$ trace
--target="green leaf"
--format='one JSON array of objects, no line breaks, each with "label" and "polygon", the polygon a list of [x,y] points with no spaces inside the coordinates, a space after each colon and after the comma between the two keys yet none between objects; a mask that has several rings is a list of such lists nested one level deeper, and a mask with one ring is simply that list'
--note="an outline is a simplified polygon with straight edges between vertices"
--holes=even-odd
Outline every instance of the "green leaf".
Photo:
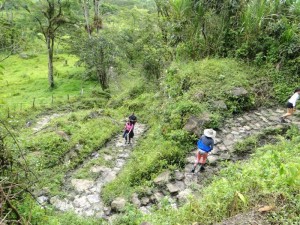
[{"label": "green leaf", "polygon": [[246,204],[246,199],[241,193],[237,191],[236,193],[243,203]]},{"label": "green leaf", "polygon": [[285,174],[285,170],[283,165],[282,164],[280,165],[279,174],[281,175]]}]

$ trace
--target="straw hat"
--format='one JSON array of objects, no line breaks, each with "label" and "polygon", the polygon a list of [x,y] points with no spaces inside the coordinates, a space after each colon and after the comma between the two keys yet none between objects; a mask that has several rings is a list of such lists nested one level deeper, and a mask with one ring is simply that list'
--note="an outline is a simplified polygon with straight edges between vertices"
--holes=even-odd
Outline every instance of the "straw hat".
[{"label": "straw hat", "polygon": [[212,129],[205,129],[204,132],[204,134],[206,137],[215,138],[216,134],[216,131]]}]

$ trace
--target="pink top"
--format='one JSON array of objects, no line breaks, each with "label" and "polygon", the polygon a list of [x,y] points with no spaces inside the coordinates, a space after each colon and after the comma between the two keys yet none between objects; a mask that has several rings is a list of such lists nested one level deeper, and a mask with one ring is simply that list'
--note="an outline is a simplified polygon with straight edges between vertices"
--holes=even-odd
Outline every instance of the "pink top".
[{"label": "pink top", "polygon": [[127,122],[125,126],[125,129],[129,131],[131,131],[132,130],[134,125],[128,122]]}]

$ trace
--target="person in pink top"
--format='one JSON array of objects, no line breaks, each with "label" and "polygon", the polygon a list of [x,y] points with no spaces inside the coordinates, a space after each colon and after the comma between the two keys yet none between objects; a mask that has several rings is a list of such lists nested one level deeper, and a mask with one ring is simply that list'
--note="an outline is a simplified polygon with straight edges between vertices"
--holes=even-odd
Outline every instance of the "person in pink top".
[{"label": "person in pink top", "polygon": [[131,121],[127,121],[125,125],[124,131],[123,138],[125,138],[125,145],[128,142],[129,145],[131,142],[132,137],[133,139],[134,133],[133,131],[134,125]]}]

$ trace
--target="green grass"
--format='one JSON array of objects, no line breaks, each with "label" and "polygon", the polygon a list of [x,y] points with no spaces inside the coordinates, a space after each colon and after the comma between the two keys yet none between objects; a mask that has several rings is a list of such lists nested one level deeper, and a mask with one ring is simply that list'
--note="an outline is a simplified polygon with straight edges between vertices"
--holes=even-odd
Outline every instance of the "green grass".
[{"label": "green grass", "polygon": [[[146,185],[151,185],[152,179],[154,177],[163,170],[169,168],[181,168],[184,164],[185,157],[186,153],[192,149],[195,137],[183,130],[186,121],[192,115],[197,115],[200,119],[203,113],[208,113],[211,117],[211,121],[207,126],[216,128],[221,126],[221,121],[222,116],[208,108],[209,101],[215,99],[226,99],[225,93],[237,85],[241,87],[249,88],[251,75],[246,66],[242,67],[240,64],[233,60],[210,60],[206,60],[184,64],[173,65],[167,75],[166,80],[162,80],[160,85],[164,91],[159,92],[151,91],[141,84],[132,89],[128,94],[131,98],[122,100],[122,107],[128,108],[137,111],[138,118],[147,118],[150,128],[146,136],[135,149],[130,160],[122,170],[116,180],[107,185],[104,189],[103,195],[106,202],[110,202],[114,197],[126,195],[129,199],[130,194],[136,191],[142,190]],[[202,101],[196,101],[192,98],[196,90],[205,92],[206,98]],[[118,100],[113,98],[108,105],[117,105]],[[187,85],[186,91],[182,92],[182,86]]]},{"label": "green grass", "polygon": [[230,59],[205,59],[207,60],[185,63],[173,63],[168,72],[166,79],[166,84],[168,87],[167,89],[169,94],[174,97],[179,95],[186,94],[191,95],[201,90],[205,92],[205,96],[211,98],[215,98],[220,99],[226,92],[230,90],[234,87],[245,87],[247,90],[249,87],[249,82],[253,75],[253,69],[234,60]]},{"label": "green grass", "polygon": [[[53,102],[61,101],[64,102],[69,98],[79,97],[82,88],[89,94],[95,85],[94,82],[82,82],[82,75],[84,71],[84,68],[75,66],[76,61],[76,57],[62,54],[55,57],[54,62],[54,81],[56,86],[53,90],[49,89],[47,63],[47,55],[41,55],[27,59],[23,59],[16,55],[10,57],[2,63],[3,69],[3,73],[0,77],[1,81],[0,90],[0,106],[3,108],[9,107],[18,109],[31,107],[33,103],[33,99],[35,98],[35,105],[38,106],[42,104],[48,105],[52,105],[52,95],[53,97]],[[64,66],[66,59],[68,61],[68,65]]]},{"label": "green grass", "polygon": [[[183,167],[186,153],[194,147],[195,136],[189,134],[182,129],[189,117],[196,114],[200,119],[204,112],[211,115],[211,125],[215,128],[220,127],[223,114],[210,108],[210,100],[228,100],[227,91],[236,86],[241,86],[251,91],[251,79],[255,77],[250,68],[233,60],[218,60],[212,59],[184,64],[174,64],[168,71],[165,77],[158,83],[153,84],[139,76],[139,69],[131,69],[124,75],[112,81],[109,93],[105,93],[94,89],[97,84],[90,82],[84,82],[84,89],[90,90],[84,97],[71,99],[69,103],[65,100],[67,95],[75,95],[80,91],[82,82],[80,78],[83,69],[73,66],[76,59],[70,56],[61,55],[56,60],[55,68],[59,75],[55,79],[57,85],[55,89],[49,91],[47,79],[46,56],[22,60],[15,56],[5,62],[5,68],[2,76],[0,99],[5,106],[18,103],[25,97],[31,106],[33,97],[37,97],[36,104],[43,102],[48,106],[33,109],[29,108],[9,119],[11,126],[20,132],[19,139],[26,152],[30,165],[38,174],[41,179],[37,185],[41,187],[46,187],[54,194],[64,195],[60,189],[65,172],[79,164],[96,149],[100,148],[118,132],[122,129],[123,125],[118,122],[134,111],[138,117],[138,122],[147,123],[150,128],[145,137],[141,139],[132,153],[131,157],[115,180],[104,187],[102,195],[107,204],[118,196],[124,196],[128,198],[135,192],[142,194],[147,187],[152,186],[153,178],[166,169],[179,169]],[[276,170],[273,164],[274,156],[270,153],[255,158],[249,163],[231,165],[209,186],[201,196],[177,211],[171,210],[169,204],[164,203],[162,209],[154,213],[152,218],[136,213],[134,209],[129,207],[125,217],[121,218],[123,224],[139,224],[143,221],[150,221],[154,224],[188,224],[197,221],[207,224],[227,218],[229,212],[233,214],[246,210],[258,204],[257,198],[251,199],[252,195],[251,189],[257,184],[259,193],[264,196],[265,181],[259,181],[255,174],[261,170],[261,158],[272,163],[270,175]],[[46,113],[62,112],[62,117],[54,119],[45,130],[40,131],[37,135],[33,135],[31,128],[24,128],[25,122],[29,120],[36,122],[38,117]],[[62,214],[59,219],[48,212],[44,224],[59,224],[68,220],[69,214]],[[78,173],[77,177],[93,177],[88,171],[88,167],[94,164],[104,164],[103,160],[99,159],[92,162]],[[69,162],[65,162],[65,155],[72,151],[77,144],[81,144],[81,148]],[[104,109],[97,118],[89,118],[91,112],[99,111],[99,107]],[[62,131],[69,135],[70,141],[65,140],[55,132]],[[204,92],[204,97],[200,100],[195,98],[196,92]],[[241,173],[250,180],[242,182]],[[80,219],[74,217],[73,224],[79,223]],[[37,64],[36,70],[31,70],[30,66]],[[54,104],[50,105],[52,94],[54,95]],[[292,155],[285,155],[279,157],[288,159]],[[287,196],[295,189],[286,190]],[[67,58],[69,66],[62,65]],[[27,70],[31,72],[22,76],[22,72]],[[93,224],[93,222],[86,221],[81,224]],[[14,68],[9,64],[14,62],[17,66]],[[267,146],[262,152],[270,152]],[[250,167],[257,164],[257,168]],[[268,193],[274,194],[271,189]],[[283,144],[280,148],[287,147]],[[5,84],[7,79],[9,86]],[[246,176],[247,172],[252,175]],[[34,212],[39,214],[38,210]]]},{"label": "green grass", "polygon": [[275,210],[267,215],[268,220],[280,224],[295,224],[299,221],[300,205],[300,157],[298,153],[300,148],[300,140],[296,133],[295,137],[291,142],[283,141],[276,145],[268,145],[257,150],[248,161],[228,164],[226,169],[223,169],[218,176],[214,177],[212,183],[200,190],[199,195],[195,198],[190,199],[190,202],[177,210],[173,210],[169,204],[164,205],[163,207],[150,215],[141,215],[129,218],[125,217],[119,220],[124,224],[139,224],[143,221],[147,221],[153,224],[191,224],[196,221],[201,224],[212,224],[239,213],[257,209],[262,205],[275,205]]},{"label": "green grass", "polygon": [[[76,167],[79,164],[94,151],[104,145],[115,133],[120,131],[122,124],[116,123],[115,119],[108,117],[112,113],[103,111],[97,118],[90,118],[89,114],[100,111],[96,109],[94,110],[83,110],[69,114],[62,115],[61,117],[54,119],[48,124],[46,129],[42,130],[34,135],[31,127],[24,130],[19,138],[22,142],[22,146],[27,153],[29,162],[32,169],[38,173],[42,178],[40,181],[40,186],[46,186],[51,187],[51,190],[57,193],[59,190],[64,174],[69,170]],[[56,132],[61,131],[68,135],[71,140],[66,140]],[[74,150],[76,145],[80,145],[79,150]],[[121,118],[116,115],[112,115],[116,118]],[[69,153],[70,157],[65,158]]]},{"label": "green grass", "polygon": [[131,158],[121,171],[116,179],[105,187],[103,191],[103,196],[106,202],[110,202],[117,196],[124,196],[129,197],[134,191],[142,189],[141,186],[150,184],[152,180],[157,174],[159,172],[166,168],[170,167],[175,164],[184,159],[185,154],[175,144],[170,141],[164,140],[162,136],[159,135],[158,131],[153,129],[147,133],[147,137],[140,141],[139,145],[135,149],[131,154]]}]

